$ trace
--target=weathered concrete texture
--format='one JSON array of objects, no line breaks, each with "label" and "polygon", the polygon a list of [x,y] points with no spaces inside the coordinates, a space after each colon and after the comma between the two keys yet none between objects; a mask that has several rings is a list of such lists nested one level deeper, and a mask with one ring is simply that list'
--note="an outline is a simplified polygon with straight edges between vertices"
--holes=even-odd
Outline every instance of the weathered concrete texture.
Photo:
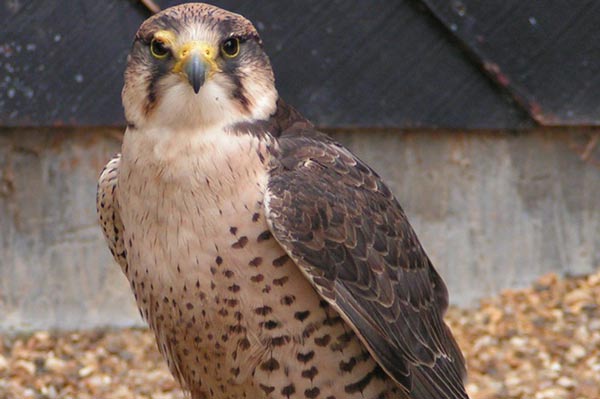
[{"label": "weathered concrete texture", "polygon": [[114,266],[95,221],[95,182],[104,163],[110,155],[118,151],[119,141],[100,131],[89,133],[51,129],[0,131],[0,330],[51,328],[74,328],[101,325],[125,326],[139,321],[126,282],[119,268]]},{"label": "weathered concrete texture", "polygon": [[[590,272],[600,265],[600,143],[593,149],[586,146],[597,132],[566,131],[510,133],[400,132],[370,132],[336,133],[335,137],[350,147],[382,175],[396,193],[432,260],[449,285],[452,303],[463,305],[473,304],[476,299],[493,294],[503,288],[526,285],[541,274],[551,271],[573,274]],[[60,129],[42,130],[0,130],[0,331],[42,328],[78,328],[100,326],[123,326],[141,323],[124,277],[112,261],[95,220],[95,183],[101,167],[119,148],[119,132],[112,130],[79,131]]]}]

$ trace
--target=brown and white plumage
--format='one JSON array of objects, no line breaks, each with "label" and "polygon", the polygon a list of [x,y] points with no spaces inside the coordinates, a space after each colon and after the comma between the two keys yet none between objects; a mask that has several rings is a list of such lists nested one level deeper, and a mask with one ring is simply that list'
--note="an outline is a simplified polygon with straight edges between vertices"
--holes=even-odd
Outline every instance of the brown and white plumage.
[{"label": "brown and white plumage", "polygon": [[[156,334],[158,345],[176,379],[197,398],[467,398],[463,385],[464,359],[442,318],[448,303],[446,287],[422,249],[399,204],[377,174],[345,148],[319,132],[297,112],[277,98],[272,71],[255,29],[243,17],[203,4],[188,4],[167,10],[145,22],[139,30],[128,63],[123,98],[128,124],[121,155],[108,163],[99,180],[97,202],[100,221],[109,247],[129,280],[141,313]],[[238,52],[229,51],[232,39],[239,42]]]}]

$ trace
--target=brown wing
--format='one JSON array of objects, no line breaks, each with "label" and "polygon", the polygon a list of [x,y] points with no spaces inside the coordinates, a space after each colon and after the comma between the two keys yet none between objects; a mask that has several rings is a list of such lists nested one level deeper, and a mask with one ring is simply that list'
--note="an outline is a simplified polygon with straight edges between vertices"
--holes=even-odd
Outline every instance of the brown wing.
[{"label": "brown wing", "polygon": [[275,237],[311,281],[322,297],[335,307],[356,332],[383,369],[417,399],[468,398],[463,385],[465,367],[462,355],[442,317],[448,305],[447,289],[425,253],[400,206],[378,175],[346,149],[309,127],[290,129],[282,134],[271,172],[265,204],[271,229]]},{"label": "brown wing", "polygon": [[126,251],[123,239],[123,225],[119,214],[118,203],[116,195],[116,188],[118,180],[118,173],[121,156],[119,153],[115,158],[111,159],[106,165],[102,171],[98,180],[96,201],[98,221],[102,229],[109,248],[114,258],[125,273],[127,269]]}]

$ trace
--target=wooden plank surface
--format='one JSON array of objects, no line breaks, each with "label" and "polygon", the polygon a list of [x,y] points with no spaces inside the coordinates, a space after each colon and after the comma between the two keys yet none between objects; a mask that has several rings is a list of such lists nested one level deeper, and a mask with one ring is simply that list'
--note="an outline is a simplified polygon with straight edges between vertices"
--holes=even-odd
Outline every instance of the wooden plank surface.
[{"label": "wooden plank surface", "polygon": [[422,0],[448,29],[465,44],[480,65],[492,78],[518,101],[540,125],[600,125],[600,2],[593,0],[534,1],[511,0]]},{"label": "wooden plank surface", "polygon": [[[496,87],[468,57],[436,19],[416,0],[347,1],[295,0],[290,1],[266,0],[258,2],[231,0],[221,0],[214,3],[247,16],[258,28],[272,59],[281,95],[319,125],[330,127],[390,127],[513,128],[533,125],[531,119],[511,98]],[[123,123],[120,95],[125,59],[137,26],[151,14],[135,0],[79,0],[74,2],[0,1],[0,19],[4,22],[0,30],[0,126],[46,126],[61,125],[84,126],[119,125]],[[156,2],[164,7],[181,2],[164,0]]]}]

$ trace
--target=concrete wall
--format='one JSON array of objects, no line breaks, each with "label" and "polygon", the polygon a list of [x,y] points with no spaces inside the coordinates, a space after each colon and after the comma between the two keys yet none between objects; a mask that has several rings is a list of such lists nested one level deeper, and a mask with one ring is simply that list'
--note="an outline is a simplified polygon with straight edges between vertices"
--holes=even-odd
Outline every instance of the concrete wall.
[{"label": "concrete wall", "polygon": [[[513,133],[469,132],[339,132],[334,135],[381,173],[397,195],[428,253],[448,284],[452,303],[467,306],[504,288],[524,286],[542,274],[552,271],[571,274],[589,273],[600,265],[600,143],[594,148],[589,145],[596,131],[555,131]],[[98,173],[104,164],[119,148],[120,131],[111,129],[73,130],[58,128],[43,130],[0,130],[0,331],[20,331],[41,328],[86,328],[98,326],[127,326],[141,323],[128,286],[118,267],[114,265],[95,221],[95,186]]]}]

